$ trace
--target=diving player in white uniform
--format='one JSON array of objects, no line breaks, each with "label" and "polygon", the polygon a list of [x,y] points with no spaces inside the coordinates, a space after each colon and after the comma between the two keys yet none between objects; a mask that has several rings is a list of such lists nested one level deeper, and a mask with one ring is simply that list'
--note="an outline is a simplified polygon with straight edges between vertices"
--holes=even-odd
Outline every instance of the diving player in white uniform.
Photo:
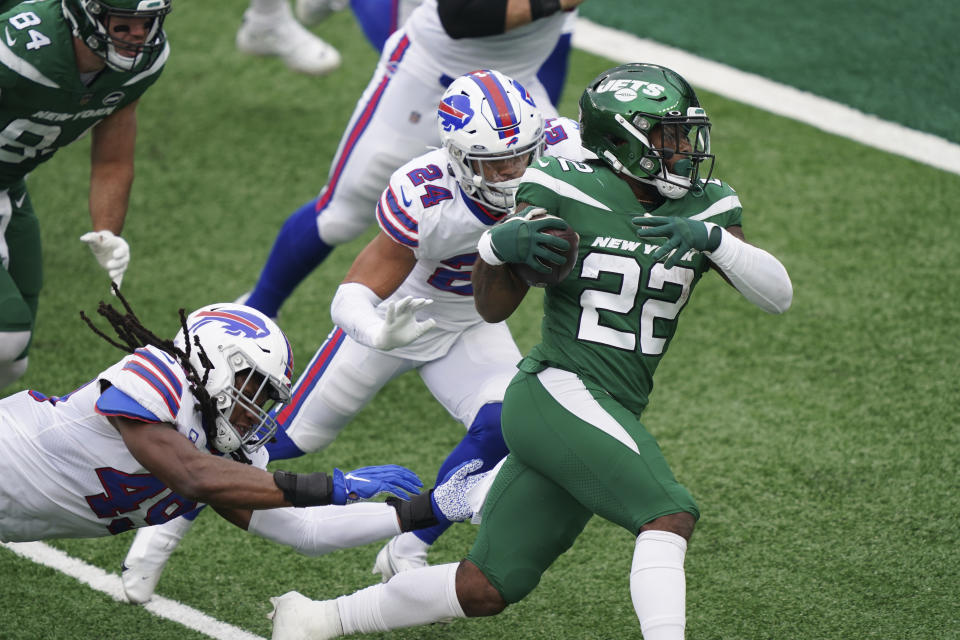
[{"label": "diving player in white uniform", "polygon": [[[300,474],[264,471],[269,457],[263,446],[278,429],[270,406],[289,400],[292,354],[287,338],[273,322],[254,309],[233,303],[203,307],[187,317],[175,341],[160,339],[144,328],[132,313],[122,315],[106,304],[100,307],[124,343],[110,342],[131,353],[68,395],[53,398],[29,389],[0,401],[0,422],[5,444],[0,453],[0,541],[31,541],[52,538],[106,536],[161,523],[176,527],[199,502],[211,504],[218,513],[241,528],[312,556],[367,543],[433,522],[468,516],[454,513],[445,499],[461,503],[454,495],[470,470],[460,468],[435,495],[423,493],[406,502],[422,485],[414,473],[396,465],[367,467],[348,472]],[[383,493],[393,493],[405,501],[337,506]]]},{"label": "diving player in white uniform", "polygon": [[432,116],[446,87],[457,77],[479,68],[497,69],[521,83],[530,92],[546,119],[558,115],[536,73],[562,36],[567,13],[583,0],[496,0],[469,4],[473,11],[448,12],[449,1],[425,0],[386,42],[378,66],[361,97],[342,136],[325,185],[319,195],[291,215],[281,229],[257,283],[244,302],[275,318],[284,301],[307,275],[322,262],[334,247],[356,238],[373,224],[377,198],[393,171],[440,142]]},{"label": "diving player in white uniform", "polygon": [[[469,460],[482,459],[481,473],[491,468],[508,453],[499,430],[502,396],[521,356],[505,323],[487,324],[476,312],[470,280],[478,240],[485,230],[503,218],[514,204],[513,195],[525,168],[543,152],[583,160],[577,123],[568,119],[544,119],[528,92],[517,82],[496,71],[476,71],[455,80],[443,96],[436,114],[443,147],[411,160],[394,173],[375,208],[381,231],[359,254],[336,293],[330,311],[336,326],[292,389],[292,400],[275,414],[283,430],[268,448],[272,459],[284,459],[324,449],[387,382],[415,368],[433,395],[468,432],[440,467],[438,479]],[[392,539],[378,556],[374,570],[386,580],[399,571],[426,565],[427,548],[449,525],[449,521]],[[150,543],[147,530],[140,532],[124,564],[155,568],[156,580],[173,546]]]}]

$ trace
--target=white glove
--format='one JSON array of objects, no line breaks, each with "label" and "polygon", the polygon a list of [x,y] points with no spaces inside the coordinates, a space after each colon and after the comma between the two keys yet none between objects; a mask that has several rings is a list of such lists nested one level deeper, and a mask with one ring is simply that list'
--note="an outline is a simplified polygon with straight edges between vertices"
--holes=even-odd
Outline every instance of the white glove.
[{"label": "white glove", "polygon": [[389,302],[385,308],[386,314],[382,323],[373,333],[370,337],[370,345],[376,349],[385,350],[391,350],[411,343],[436,325],[435,319],[431,318],[421,322],[416,320],[415,313],[433,302],[433,299],[415,298],[407,296],[398,301]]},{"label": "white glove", "polygon": [[454,522],[468,520],[474,515],[474,511],[468,499],[468,492],[488,475],[487,473],[474,473],[484,465],[482,459],[474,459],[465,462],[450,471],[442,481],[433,490],[431,494],[431,501],[435,517],[441,522]]},{"label": "white glove", "polygon": [[130,252],[128,243],[122,238],[115,235],[109,230],[87,232],[79,239],[88,245],[101,267],[107,271],[110,278],[119,288],[130,260]]}]

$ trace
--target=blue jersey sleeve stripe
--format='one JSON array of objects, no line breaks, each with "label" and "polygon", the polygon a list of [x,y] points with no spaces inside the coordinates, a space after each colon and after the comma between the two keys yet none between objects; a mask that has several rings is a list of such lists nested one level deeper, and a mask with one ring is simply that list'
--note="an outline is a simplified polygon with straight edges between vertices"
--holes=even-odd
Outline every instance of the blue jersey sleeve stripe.
[{"label": "blue jersey sleeve stripe", "polygon": [[137,375],[149,384],[161,397],[167,406],[173,416],[177,415],[179,408],[179,400],[173,396],[162,382],[155,375],[140,364],[135,361],[130,361],[122,368]]},{"label": "blue jersey sleeve stripe", "polygon": [[402,208],[397,200],[392,188],[388,188],[385,193],[386,201],[390,211],[394,217],[405,229],[414,234],[418,232],[419,226],[417,221],[409,217],[407,213]]},{"label": "blue jersey sleeve stripe", "polygon": [[137,349],[135,354],[150,361],[170,384],[171,387],[179,397],[182,393],[182,386],[179,379],[166,363],[158,357],[146,349]]},{"label": "blue jersey sleeve stripe", "polygon": [[98,413],[109,416],[120,416],[147,422],[159,423],[163,421],[132,398],[115,387],[111,386],[101,394],[95,405]]},{"label": "blue jersey sleeve stripe", "polygon": [[418,246],[418,241],[408,237],[387,218],[382,207],[382,203],[378,203],[377,208],[377,215],[381,228],[400,244],[413,248]]}]

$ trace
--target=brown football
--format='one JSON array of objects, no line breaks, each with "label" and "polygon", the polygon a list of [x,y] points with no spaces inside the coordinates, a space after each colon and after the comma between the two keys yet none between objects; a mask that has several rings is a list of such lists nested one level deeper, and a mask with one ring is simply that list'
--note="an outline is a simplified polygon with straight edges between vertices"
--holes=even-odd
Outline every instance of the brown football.
[{"label": "brown football", "polygon": [[[541,273],[523,263],[510,263],[511,269],[530,286],[543,287],[555,285],[563,281],[571,272],[577,261],[579,245],[579,235],[570,227],[566,229],[547,229],[543,232],[566,240],[570,245],[569,249],[564,253],[566,259],[564,263],[558,265],[554,264],[547,264],[552,270],[548,273]],[[542,214],[533,216],[533,220],[545,217],[557,217],[547,214]]]}]

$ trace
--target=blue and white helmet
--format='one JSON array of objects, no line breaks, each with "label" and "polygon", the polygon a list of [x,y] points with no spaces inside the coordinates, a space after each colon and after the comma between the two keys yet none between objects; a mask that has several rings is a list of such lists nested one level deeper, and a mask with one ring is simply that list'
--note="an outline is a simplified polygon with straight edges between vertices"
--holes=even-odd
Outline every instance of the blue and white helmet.
[{"label": "blue and white helmet", "polygon": [[514,206],[514,198],[520,178],[499,182],[489,182],[485,179],[482,166],[484,162],[495,161],[528,154],[527,165],[538,158],[544,146],[544,119],[529,93],[520,83],[495,70],[476,70],[456,79],[445,91],[438,106],[438,126],[441,143],[451,157],[458,182],[468,195],[483,202],[498,211],[506,211]]},{"label": "blue and white helmet", "polygon": [[[190,363],[201,377],[208,375],[204,386],[216,406],[217,416],[210,443],[221,453],[231,453],[242,447],[245,453],[252,453],[268,442],[279,428],[270,411],[272,407],[289,401],[293,366],[292,350],[285,335],[275,322],[254,308],[234,303],[224,303],[205,306],[191,313],[185,321],[190,340]],[[186,351],[187,346],[182,328],[173,342],[180,349]],[[233,413],[237,406],[250,415]],[[248,426],[233,423],[231,416],[239,423],[250,422]],[[204,361],[198,342],[209,361]]]}]

